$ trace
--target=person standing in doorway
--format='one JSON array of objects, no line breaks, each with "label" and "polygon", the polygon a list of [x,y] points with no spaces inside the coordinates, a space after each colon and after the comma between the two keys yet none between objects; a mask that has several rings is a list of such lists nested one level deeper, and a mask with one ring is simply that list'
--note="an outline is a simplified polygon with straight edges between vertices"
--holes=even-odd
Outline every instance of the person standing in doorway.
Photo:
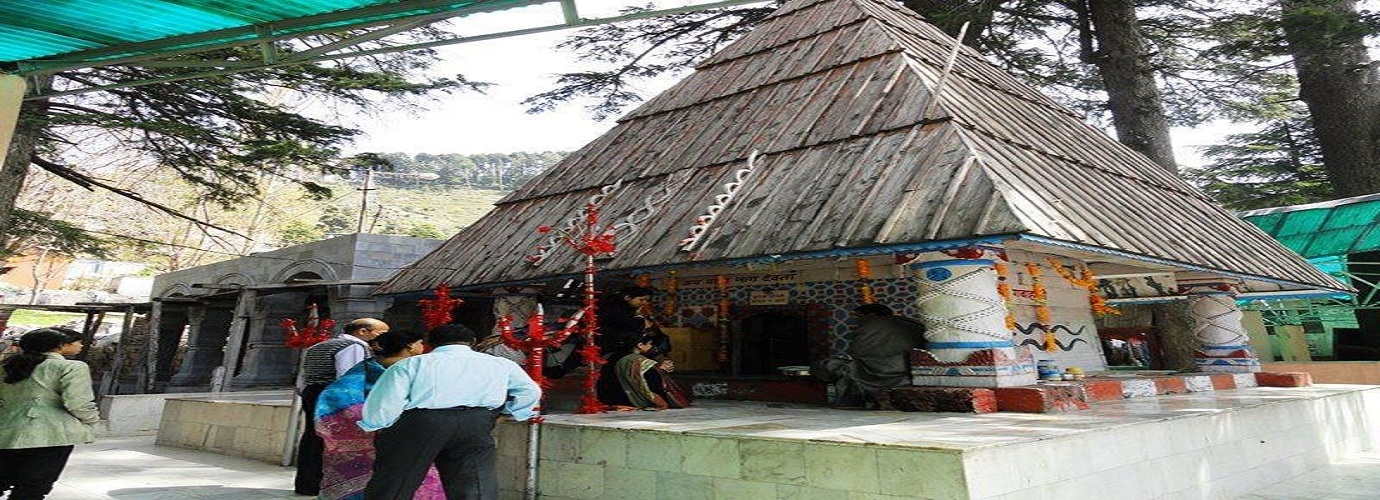
[{"label": "person standing in doorway", "polygon": [[45,498],[52,490],[76,444],[93,442],[91,426],[100,420],[93,393],[89,366],[84,362],[64,359],[82,352],[82,336],[74,330],[54,327],[35,330],[24,334],[18,342],[21,352],[5,360],[3,367],[3,381],[0,385],[0,497],[8,491],[10,500],[35,500]]},{"label": "person standing in doorway", "polygon": [[538,386],[514,361],[473,351],[470,347],[477,335],[464,325],[451,324],[438,327],[428,334],[428,342],[436,348],[430,353],[401,360],[386,370],[366,398],[359,427],[367,431],[378,431],[374,439],[376,454],[373,475],[365,489],[365,500],[410,500],[424,478],[428,468],[434,464],[448,499],[497,499],[496,450],[492,432],[500,412],[521,421],[531,418],[542,393]]},{"label": "person standing in doorway", "polygon": [[299,440],[294,487],[295,493],[302,495],[319,495],[323,474],[323,441],[314,431],[316,425],[315,410],[319,396],[326,387],[357,364],[370,356],[369,341],[389,331],[389,326],[381,320],[370,318],[361,318],[349,322],[343,328],[341,335],[311,346],[304,351],[298,384],[306,426]]}]

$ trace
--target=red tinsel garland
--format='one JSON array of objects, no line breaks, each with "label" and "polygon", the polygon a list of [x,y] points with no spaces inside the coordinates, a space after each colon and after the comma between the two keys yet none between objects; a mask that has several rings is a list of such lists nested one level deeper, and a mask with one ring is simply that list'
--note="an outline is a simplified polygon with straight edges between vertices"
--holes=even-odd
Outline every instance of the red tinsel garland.
[{"label": "red tinsel garland", "polygon": [[449,297],[448,285],[442,284],[435,289],[436,299],[422,299],[418,301],[424,326],[427,332],[452,321],[452,312],[454,308],[463,303],[462,299]]},{"label": "red tinsel garland", "polygon": [[601,373],[601,368],[607,361],[603,356],[596,342],[598,331],[597,302],[594,282],[597,271],[592,254],[586,254],[586,262],[584,292],[585,314],[584,319],[586,342],[584,347],[579,351],[588,368],[588,372],[584,381],[584,393],[576,413],[584,414],[604,412],[606,406],[597,399],[596,385]]},{"label": "red tinsel garland", "polygon": [[[585,345],[578,352],[588,369],[583,385],[584,393],[576,413],[599,413],[605,411],[605,405],[599,401],[595,390],[602,366],[606,363],[595,341],[598,334],[598,323],[595,284],[596,267],[594,263],[594,256],[616,252],[615,240],[616,228],[600,228],[599,223],[599,205],[592,199],[584,206],[581,219],[574,220],[567,226],[557,229],[547,226],[540,226],[537,231],[542,234],[558,231],[559,241],[585,256],[584,297],[584,307],[581,311],[580,330],[585,337]],[[534,264],[543,260],[550,249],[548,244],[536,247],[538,254],[526,257]],[[562,336],[574,332],[574,322],[562,331]],[[541,364],[529,364],[529,369],[541,370]],[[528,349],[541,349],[535,345],[529,345]],[[511,339],[519,345],[526,345],[521,341]],[[529,354],[529,362],[533,351],[523,350]],[[512,347],[522,349],[510,343]],[[505,343],[510,342],[505,336]]]},{"label": "red tinsel garland", "polygon": [[330,338],[335,322],[329,319],[321,320],[314,325],[309,324],[298,330],[295,320],[289,318],[281,320],[280,325],[285,331],[285,343],[289,348],[298,349],[303,349],[324,341]]}]

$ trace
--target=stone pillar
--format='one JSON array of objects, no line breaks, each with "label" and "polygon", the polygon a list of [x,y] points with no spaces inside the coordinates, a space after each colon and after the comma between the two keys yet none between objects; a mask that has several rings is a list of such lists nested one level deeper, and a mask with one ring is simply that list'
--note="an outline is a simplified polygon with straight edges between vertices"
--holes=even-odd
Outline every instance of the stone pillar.
[{"label": "stone pillar", "polygon": [[159,393],[164,392],[168,382],[180,365],[180,355],[182,336],[188,325],[187,307],[181,304],[170,305],[162,301],[154,301],[150,315],[149,336],[144,357],[146,363],[142,386],[146,392]]},{"label": "stone pillar", "polygon": [[369,285],[341,285],[330,288],[330,316],[340,327],[350,321],[361,318],[374,318],[383,320],[387,309],[392,306],[392,298],[376,297],[370,294],[375,286]]},{"label": "stone pillar", "polygon": [[979,387],[1008,387],[1034,384],[1037,380],[1033,357],[1029,347],[1015,347],[1012,333],[1005,326],[1006,306],[997,288],[997,276],[990,259],[954,259],[915,264],[911,266],[920,290],[917,301],[921,319],[926,325],[927,350],[914,350],[911,357],[912,384],[919,386]]},{"label": "stone pillar", "polygon": [[1194,321],[1193,333],[1200,345],[1194,355],[1197,370],[1205,372],[1248,373],[1260,371],[1260,364],[1249,345],[1249,338],[1242,323],[1242,313],[1235,302],[1235,293],[1228,285],[1194,287],[1187,291],[1190,314]]},{"label": "stone pillar", "polygon": [[7,328],[7,324],[13,313],[17,307],[3,306],[5,307],[0,307],[0,332],[3,332]]},{"label": "stone pillar", "polygon": [[303,292],[285,292],[258,297],[252,311],[238,372],[232,379],[232,386],[238,389],[291,386],[294,382],[297,367],[298,353],[286,346],[285,333],[280,325],[283,319],[292,318],[302,325],[307,311],[308,294]]},{"label": "stone pillar", "polygon": [[225,344],[233,314],[230,308],[207,304],[188,307],[188,323],[190,327],[188,338],[188,347],[178,371],[169,381],[170,392],[188,392],[175,390],[171,388],[183,388],[194,392],[208,387],[213,370],[222,364]]},{"label": "stone pillar", "polygon": [[[495,323],[489,335],[498,335],[500,330],[499,319],[505,316],[510,318],[515,329],[525,330],[529,318],[535,313],[539,303],[538,298],[540,290],[530,287],[525,287],[520,289],[501,288],[493,291],[493,314]],[[526,355],[522,352],[499,343],[483,350],[483,352],[511,360],[523,366],[527,365]],[[558,348],[546,350],[546,360],[564,360],[570,355],[574,344],[568,343]]]}]

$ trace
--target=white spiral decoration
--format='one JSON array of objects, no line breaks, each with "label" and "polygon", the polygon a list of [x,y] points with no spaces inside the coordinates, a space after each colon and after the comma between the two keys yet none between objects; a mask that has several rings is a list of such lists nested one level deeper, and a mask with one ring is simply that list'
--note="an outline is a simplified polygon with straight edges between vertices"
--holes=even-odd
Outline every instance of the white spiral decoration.
[{"label": "white spiral decoration", "polygon": [[927,328],[926,339],[937,342],[1010,341],[1012,336],[1005,326],[1006,306],[1001,296],[992,291],[996,289],[996,275],[989,266],[979,266],[944,282],[922,280],[924,290],[915,298],[920,310],[920,318]]},{"label": "white spiral decoration", "polygon": [[608,196],[622,187],[623,181],[620,179],[614,183],[601,187],[599,191],[588,199],[587,204],[579,209],[576,214],[568,220],[558,229],[553,228],[545,244],[540,245],[535,248],[536,252],[526,258],[532,266],[539,266],[544,262],[551,252],[561,241],[565,236],[573,236],[577,231],[578,225],[584,222],[587,215],[586,211],[590,205],[598,206]]},{"label": "white spiral decoration", "polygon": [[707,231],[720,213],[729,206],[736,194],[751,176],[756,167],[756,161],[759,155],[758,150],[753,150],[747,160],[747,167],[735,171],[733,181],[724,184],[724,191],[714,197],[714,203],[707,207],[706,212],[695,219],[689,231],[689,235],[678,242],[680,251],[692,252],[702,240]]},{"label": "white spiral decoration", "polygon": [[[640,225],[659,212],[661,205],[671,199],[673,194],[672,186],[680,184],[673,178],[674,174],[665,181],[660,184],[661,188],[658,192],[649,195],[644,198],[641,206],[631,212],[620,222],[610,227],[609,231],[616,232],[623,231],[630,235],[640,231]],[[689,170],[683,171],[688,174]]]}]

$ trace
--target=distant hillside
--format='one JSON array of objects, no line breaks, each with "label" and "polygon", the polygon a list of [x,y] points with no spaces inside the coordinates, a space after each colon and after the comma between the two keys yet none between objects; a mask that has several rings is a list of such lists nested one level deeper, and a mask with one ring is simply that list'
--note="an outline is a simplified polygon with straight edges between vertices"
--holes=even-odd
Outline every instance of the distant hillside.
[{"label": "distant hillside", "polygon": [[424,225],[434,227],[442,238],[447,238],[477,220],[491,209],[495,203],[509,192],[505,190],[471,189],[453,187],[413,189],[393,187],[380,187],[372,196],[368,224],[377,213],[378,217],[371,232],[402,234],[409,234],[409,229]]},{"label": "distant hillside", "polygon": [[[377,165],[363,226],[363,232],[406,235],[431,238],[448,238],[489,211],[497,200],[564,157],[566,152],[550,152],[469,155],[422,153],[418,154],[390,153],[376,155]],[[359,228],[363,172],[355,172],[349,177],[330,184],[335,196],[333,200],[285,224],[278,234],[279,244],[287,245],[311,241],[328,235],[354,232]]]}]

